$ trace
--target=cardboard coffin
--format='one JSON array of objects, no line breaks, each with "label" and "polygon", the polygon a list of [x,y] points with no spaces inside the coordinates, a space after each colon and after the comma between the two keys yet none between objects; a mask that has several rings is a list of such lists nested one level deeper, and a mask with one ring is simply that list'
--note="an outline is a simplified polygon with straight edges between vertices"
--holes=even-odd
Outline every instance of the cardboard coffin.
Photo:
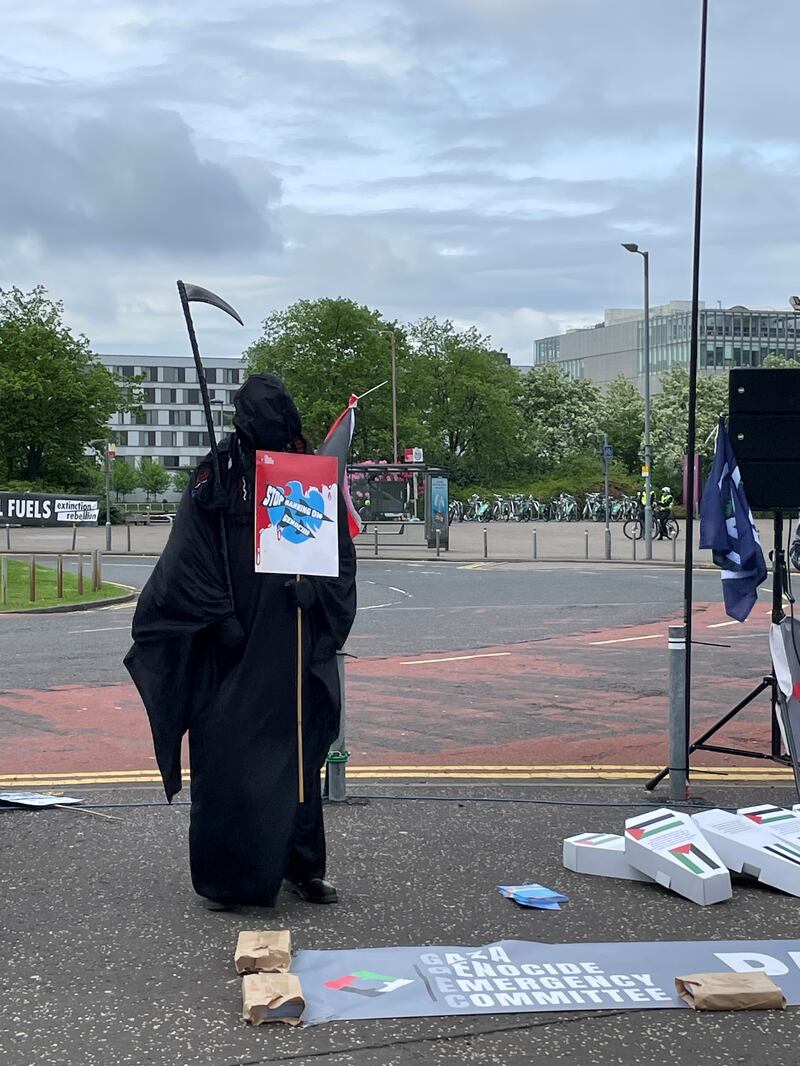
[{"label": "cardboard coffin", "polygon": [[701,832],[698,826],[687,814],[663,808],[625,820],[625,853],[627,861],[636,869],[647,874],[659,884],[700,905],[708,905],[731,899],[732,893],[729,873],[725,865]]}]

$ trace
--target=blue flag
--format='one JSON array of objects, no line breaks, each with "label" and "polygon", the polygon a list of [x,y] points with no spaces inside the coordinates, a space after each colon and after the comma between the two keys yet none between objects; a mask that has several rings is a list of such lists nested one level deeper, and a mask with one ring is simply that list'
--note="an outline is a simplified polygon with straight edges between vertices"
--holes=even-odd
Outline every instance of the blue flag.
[{"label": "blue flag", "polygon": [[757,599],[757,587],[767,578],[767,571],[757,529],[745,495],[738,466],[723,419],[720,420],[713,466],[704,490],[700,510],[700,547],[712,550],[714,563],[722,569],[723,594],[726,614],[742,623],[746,620]]}]

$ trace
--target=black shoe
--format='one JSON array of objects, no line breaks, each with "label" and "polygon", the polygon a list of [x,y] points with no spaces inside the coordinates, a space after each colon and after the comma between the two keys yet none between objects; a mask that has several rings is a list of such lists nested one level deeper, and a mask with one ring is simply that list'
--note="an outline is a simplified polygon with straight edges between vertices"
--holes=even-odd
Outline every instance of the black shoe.
[{"label": "black shoe", "polygon": [[338,903],[338,895],[335,887],[323,878],[314,878],[307,881],[299,882],[285,881],[284,886],[288,891],[306,902],[322,904]]}]

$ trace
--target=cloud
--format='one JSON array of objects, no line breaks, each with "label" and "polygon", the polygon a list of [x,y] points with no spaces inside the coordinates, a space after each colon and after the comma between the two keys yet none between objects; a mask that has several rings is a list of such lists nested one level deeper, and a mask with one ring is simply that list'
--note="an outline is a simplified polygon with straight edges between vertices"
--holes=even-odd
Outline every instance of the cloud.
[{"label": "cloud", "polygon": [[[0,56],[0,130],[6,163],[0,172],[0,272],[5,284],[45,283],[96,345],[123,351],[185,351],[173,285],[178,275],[219,290],[246,318],[245,332],[208,313],[201,325],[208,354],[243,349],[269,311],[301,297],[347,295],[405,321],[431,313],[477,326],[521,362],[529,362],[534,336],[599,319],[605,306],[634,306],[641,301],[641,272],[619,244],[632,239],[651,251],[652,302],[688,297],[690,282],[699,5],[690,0],[645,4],[632,0],[439,0],[425,5],[413,0],[194,1],[190,8],[169,0],[6,0]],[[793,128],[794,4],[786,0],[755,8],[747,0],[712,6],[709,43],[706,182],[701,279],[707,301],[781,306],[793,288],[800,161]]]},{"label": "cloud", "polygon": [[72,118],[58,124],[30,120],[15,110],[0,110],[0,140],[14,165],[0,169],[0,232],[7,237],[28,236],[53,249],[80,251],[90,247],[113,248],[128,254],[140,251],[197,251],[239,249],[245,252],[267,246],[273,239],[265,205],[256,206],[226,167],[199,157],[185,122],[177,112],[132,107],[107,109],[98,115]]}]

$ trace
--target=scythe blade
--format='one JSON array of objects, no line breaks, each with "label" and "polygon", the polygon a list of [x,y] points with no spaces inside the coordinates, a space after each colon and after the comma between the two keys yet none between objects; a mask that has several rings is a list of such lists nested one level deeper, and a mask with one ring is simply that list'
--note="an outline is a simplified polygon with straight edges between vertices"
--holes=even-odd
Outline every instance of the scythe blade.
[{"label": "scythe blade", "polygon": [[199,286],[188,283],[184,283],[184,287],[187,300],[191,302],[203,302],[214,306],[224,311],[237,321],[240,325],[244,325],[243,321],[233,307],[220,297],[209,290]]}]

